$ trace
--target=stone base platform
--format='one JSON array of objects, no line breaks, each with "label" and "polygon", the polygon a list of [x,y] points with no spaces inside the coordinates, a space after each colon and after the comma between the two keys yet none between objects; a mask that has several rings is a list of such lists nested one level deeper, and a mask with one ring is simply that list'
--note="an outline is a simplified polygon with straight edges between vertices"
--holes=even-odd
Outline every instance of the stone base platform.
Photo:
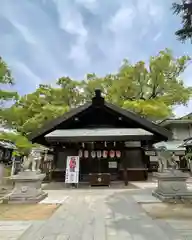
[{"label": "stone base platform", "polygon": [[22,203],[22,204],[26,203],[30,204],[31,203],[37,203],[41,201],[45,198],[46,198],[48,194],[43,191],[41,187],[42,181],[45,177],[45,174],[42,174],[38,172],[28,171],[23,171],[25,172],[21,172],[17,175],[12,176],[11,179],[14,183],[15,185],[13,191],[3,199],[3,202],[12,203]]},{"label": "stone base platform", "polygon": [[192,196],[191,192],[189,195],[183,195],[185,194],[178,196],[180,195],[174,195],[174,197],[171,193],[170,195],[168,194],[165,195],[164,193],[160,193],[156,191],[153,191],[152,193],[152,197],[153,196],[162,201],[162,202],[173,203],[192,203]]},{"label": "stone base platform", "polygon": [[157,198],[164,202],[185,202],[192,201],[192,191],[187,190],[187,185],[186,181],[189,177],[189,173],[184,173],[178,170],[169,170],[171,171],[166,170],[168,171],[154,173],[154,177],[156,177],[158,181],[158,185],[156,189],[152,192],[152,195]]},{"label": "stone base platform", "polygon": [[14,196],[7,196],[4,198],[3,199],[3,203],[14,204],[35,204],[40,202],[45,199],[48,195],[48,194],[44,192],[44,193],[41,194],[41,195],[33,197],[27,197],[23,198]]}]

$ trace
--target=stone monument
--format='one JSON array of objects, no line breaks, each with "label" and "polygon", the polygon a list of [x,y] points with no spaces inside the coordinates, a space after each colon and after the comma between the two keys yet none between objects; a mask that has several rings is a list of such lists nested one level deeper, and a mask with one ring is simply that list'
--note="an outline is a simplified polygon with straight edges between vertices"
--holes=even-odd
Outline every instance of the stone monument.
[{"label": "stone monument", "polygon": [[[173,150],[172,152],[167,150],[166,147],[160,147],[156,149],[156,150],[159,161],[160,168],[159,166],[158,172],[154,173],[154,177],[156,177],[158,181],[158,185],[156,189],[152,192],[152,195],[165,202],[170,202],[174,201],[175,202],[179,201],[183,202],[187,200],[192,200],[192,192],[187,189],[187,185],[186,181],[189,177],[189,174],[178,170],[178,166],[176,160],[175,161],[175,156]],[[168,167],[164,167],[168,165]]]},{"label": "stone monument", "polygon": [[23,164],[23,171],[20,172],[16,175],[11,176],[10,178],[14,183],[14,188],[12,192],[7,196],[5,198],[8,202],[19,203],[36,203],[42,200],[46,197],[47,197],[47,193],[44,192],[41,187],[42,182],[46,175],[41,173],[39,168],[41,159],[41,151],[37,149],[32,149],[31,152],[28,157],[25,158]]}]

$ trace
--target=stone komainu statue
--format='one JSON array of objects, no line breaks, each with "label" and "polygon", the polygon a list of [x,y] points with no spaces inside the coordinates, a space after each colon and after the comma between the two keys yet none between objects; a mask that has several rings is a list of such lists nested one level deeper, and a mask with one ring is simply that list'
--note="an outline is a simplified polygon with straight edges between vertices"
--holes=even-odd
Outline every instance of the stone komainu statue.
[{"label": "stone komainu statue", "polygon": [[41,157],[41,150],[34,148],[33,148],[27,158],[25,155],[24,160],[22,166],[23,164],[23,170],[26,171],[24,170],[40,171]]},{"label": "stone komainu statue", "polygon": [[158,170],[159,172],[163,172],[165,168],[165,158],[160,155],[162,154],[158,153],[157,152],[158,159],[158,163],[159,165]]},{"label": "stone komainu statue", "polygon": [[179,168],[177,161],[176,163],[176,158],[174,153],[173,152],[170,158],[168,158],[169,165],[171,166],[171,169],[175,170]]},{"label": "stone komainu statue", "polygon": [[159,166],[158,171],[160,172],[164,172],[166,165],[166,160],[167,162],[165,155],[166,148],[164,147],[159,147],[157,151],[158,162]]},{"label": "stone komainu statue", "polygon": [[167,168],[167,163],[168,163],[170,167],[169,168],[169,169],[174,170],[178,169],[178,165],[176,161],[174,151],[170,156],[170,152],[166,149],[168,148],[162,147],[158,149],[160,151],[157,151],[158,160],[159,164],[159,168],[158,170],[159,172],[163,172],[165,169],[166,166]]},{"label": "stone komainu statue", "polygon": [[32,164],[29,160],[27,156],[24,156],[23,159],[22,167],[23,171],[30,170],[32,169]]}]

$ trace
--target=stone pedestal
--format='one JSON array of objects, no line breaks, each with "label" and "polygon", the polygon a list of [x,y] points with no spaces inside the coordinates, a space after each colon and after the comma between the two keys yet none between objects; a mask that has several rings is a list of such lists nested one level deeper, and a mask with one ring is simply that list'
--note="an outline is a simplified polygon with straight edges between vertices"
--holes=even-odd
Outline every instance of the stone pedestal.
[{"label": "stone pedestal", "polygon": [[12,192],[6,198],[8,202],[21,203],[36,203],[44,199],[47,195],[48,194],[43,191],[42,192],[41,186],[42,182],[45,177],[45,174],[42,174],[38,172],[25,170],[27,171],[21,172],[18,175],[14,175],[9,178],[14,182],[14,188]]},{"label": "stone pedestal", "polygon": [[0,188],[2,188],[3,184],[4,170],[4,166],[1,162],[0,165]]},{"label": "stone pedestal", "polygon": [[186,181],[189,177],[189,173],[184,173],[178,170],[174,170],[172,171],[166,170],[168,171],[154,173],[154,177],[156,177],[158,181],[158,185],[156,189],[153,191],[152,195],[156,197],[165,202],[169,202],[173,200],[179,200],[183,201],[188,200],[192,200],[192,192],[187,189],[187,185]]}]

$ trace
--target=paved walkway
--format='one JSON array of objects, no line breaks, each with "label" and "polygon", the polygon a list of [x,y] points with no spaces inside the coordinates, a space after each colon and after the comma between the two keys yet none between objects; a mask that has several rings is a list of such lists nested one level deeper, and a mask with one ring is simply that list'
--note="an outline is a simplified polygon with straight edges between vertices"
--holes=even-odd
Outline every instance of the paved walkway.
[{"label": "paved walkway", "polygon": [[24,232],[31,226],[32,222],[20,221],[0,221],[0,240],[17,240],[23,233]]},{"label": "paved walkway", "polygon": [[[186,240],[192,239],[191,225],[182,222],[174,221],[168,221],[154,220],[145,213],[138,203],[140,200],[146,202],[158,202],[150,194],[147,190],[104,190],[106,189],[96,190],[86,189],[88,190],[71,190],[49,191],[49,199],[58,198],[62,201],[62,205],[53,215],[50,219],[43,223],[33,224],[19,240],[100,240],[170,240]],[[184,225],[184,229],[180,228]]]}]

